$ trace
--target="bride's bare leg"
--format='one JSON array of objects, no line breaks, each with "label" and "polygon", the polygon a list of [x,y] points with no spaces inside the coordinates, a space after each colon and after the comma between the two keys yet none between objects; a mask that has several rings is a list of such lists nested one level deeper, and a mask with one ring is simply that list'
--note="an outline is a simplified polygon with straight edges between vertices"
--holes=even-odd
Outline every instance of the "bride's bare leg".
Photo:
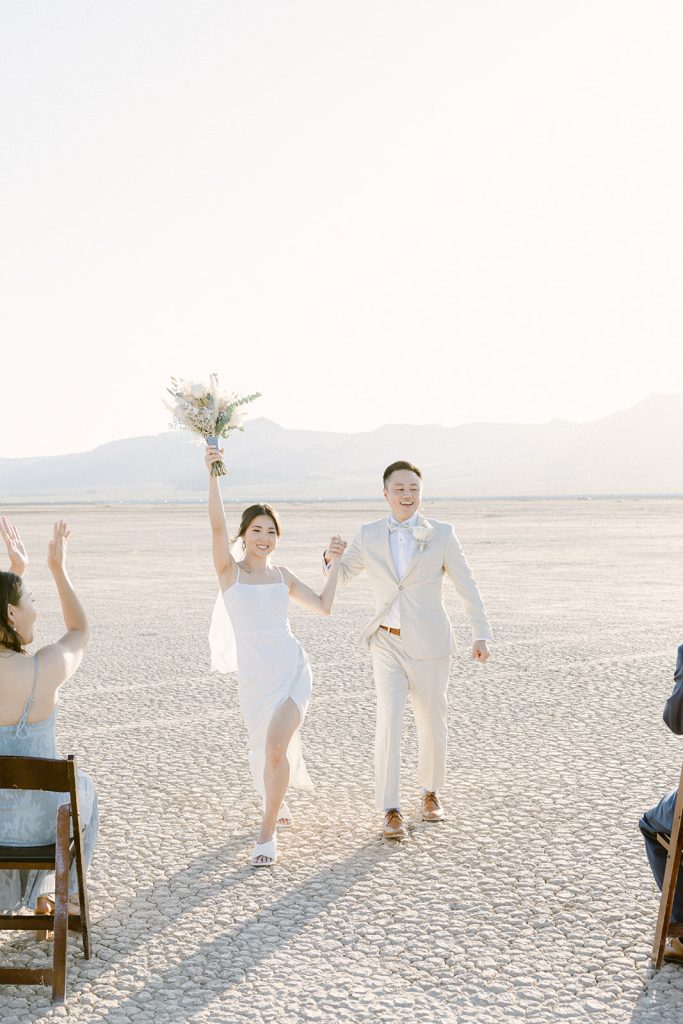
[{"label": "bride's bare leg", "polygon": [[273,838],[280,808],[288,787],[290,771],[287,752],[291,738],[300,723],[300,712],[295,702],[289,697],[274,714],[268,729],[266,740],[264,778],[264,782],[266,798],[264,815],[257,842],[264,843]]}]

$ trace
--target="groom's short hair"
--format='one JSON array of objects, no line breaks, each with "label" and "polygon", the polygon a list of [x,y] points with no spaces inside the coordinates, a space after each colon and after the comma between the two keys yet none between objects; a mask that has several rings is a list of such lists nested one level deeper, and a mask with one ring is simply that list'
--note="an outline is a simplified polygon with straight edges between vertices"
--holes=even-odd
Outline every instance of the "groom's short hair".
[{"label": "groom's short hair", "polygon": [[422,474],[419,468],[412,463],[404,460],[400,460],[391,464],[384,470],[383,477],[383,485],[386,489],[387,482],[390,477],[395,471],[406,470],[413,472],[422,480]]}]

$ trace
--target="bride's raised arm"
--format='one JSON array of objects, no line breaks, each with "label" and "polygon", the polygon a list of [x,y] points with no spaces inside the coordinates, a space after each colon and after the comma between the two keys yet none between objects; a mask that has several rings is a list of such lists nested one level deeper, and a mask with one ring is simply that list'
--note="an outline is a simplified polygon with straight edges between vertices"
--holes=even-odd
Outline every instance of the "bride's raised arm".
[{"label": "bride's raised arm", "polygon": [[223,591],[234,583],[237,574],[236,565],[230,551],[230,544],[218,476],[212,476],[210,472],[214,462],[221,461],[223,452],[214,447],[207,447],[205,457],[205,463],[209,472],[209,492],[208,505],[209,519],[212,532],[212,551],[214,567]]}]

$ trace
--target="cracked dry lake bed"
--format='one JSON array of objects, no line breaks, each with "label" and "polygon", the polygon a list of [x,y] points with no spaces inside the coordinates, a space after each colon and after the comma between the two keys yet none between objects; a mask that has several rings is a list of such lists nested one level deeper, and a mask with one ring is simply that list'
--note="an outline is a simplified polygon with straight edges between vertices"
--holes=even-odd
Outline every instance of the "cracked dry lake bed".
[{"label": "cracked dry lake bed", "polygon": [[[101,835],[90,872],[94,957],[84,962],[76,937],[69,944],[67,1017],[100,1024],[160,1022],[419,1022],[598,1021],[602,1024],[667,1024],[683,1014],[683,968],[667,965],[654,977],[648,962],[658,903],[637,826],[639,815],[678,780],[683,746],[661,723],[662,706],[671,689],[676,647],[683,639],[683,501],[671,499],[554,500],[425,502],[425,513],[454,523],[481,589],[496,636],[487,666],[470,663],[467,625],[451,582],[444,588],[459,644],[449,683],[449,774],[442,794],[449,818],[442,826],[419,823],[414,722],[407,711],[403,748],[403,804],[415,826],[405,843],[383,842],[373,800],[374,695],[370,659],[355,643],[372,603],[365,577],[340,591],[333,616],[325,620],[293,608],[291,625],[311,657],[315,692],[301,738],[316,795],[291,798],[296,827],[280,836],[280,861],[273,870],[253,871],[247,864],[260,813],[248,773],[245,736],[233,681],[208,673],[207,628],[216,592],[204,506],[15,507],[9,511],[30,546],[30,584],[39,605],[38,645],[61,634],[61,618],[44,559],[52,520],[65,513],[72,529],[69,570],[90,617],[92,639],[79,674],[64,687],[57,734],[61,753],[73,752],[98,785]],[[314,586],[320,582],[320,551],[333,531],[350,539],[358,525],[384,514],[380,503],[282,504],[284,535],[279,560]],[[50,1005],[48,988],[0,988],[2,1024],[28,1024],[65,1015]],[[25,933],[2,934],[2,960],[24,966],[46,964],[52,947]]]}]

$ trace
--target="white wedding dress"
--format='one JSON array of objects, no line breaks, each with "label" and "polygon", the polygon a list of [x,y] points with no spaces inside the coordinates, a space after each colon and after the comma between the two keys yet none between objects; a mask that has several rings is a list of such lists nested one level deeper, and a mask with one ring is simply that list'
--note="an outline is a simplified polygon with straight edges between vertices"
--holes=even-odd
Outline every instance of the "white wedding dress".
[{"label": "white wedding dress", "polygon": [[239,567],[237,582],[219,595],[215,605],[209,635],[212,669],[224,672],[237,671],[238,693],[240,707],[248,732],[250,769],[257,792],[264,799],[265,744],[267,732],[274,713],[289,697],[299,708],[300,722],[290,741],[287,753],[290,769],[290,786],[299,790],[314,791],[303,758],[299,730],[304,720],[311,694],[312,678],[308,657],[291,630],[288,619],[289,591],[280,571],[280,582],[271,584],[249,584],[242,582]]}]

